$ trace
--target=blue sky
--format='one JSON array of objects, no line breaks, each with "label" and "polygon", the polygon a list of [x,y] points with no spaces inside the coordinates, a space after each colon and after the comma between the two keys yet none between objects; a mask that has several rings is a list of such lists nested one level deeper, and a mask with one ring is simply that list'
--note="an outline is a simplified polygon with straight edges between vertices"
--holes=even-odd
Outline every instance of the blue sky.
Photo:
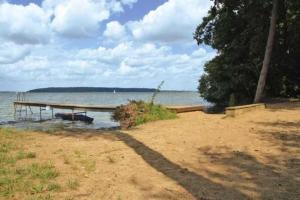
[{"label": "blue sky", "polygon": [[0,0],[0,91],[15,90],[22,91],[40,87],[78,86],[109,87],[155,87],[164,79],[164,89],[187,90],[196,90],[199,78],[203,71],[203,64],[215,56],[215,51],[206,46],[197,46],[193,38],[193,33],[197,25],[201,22],[211,5],[211,0],[61,0]]}]

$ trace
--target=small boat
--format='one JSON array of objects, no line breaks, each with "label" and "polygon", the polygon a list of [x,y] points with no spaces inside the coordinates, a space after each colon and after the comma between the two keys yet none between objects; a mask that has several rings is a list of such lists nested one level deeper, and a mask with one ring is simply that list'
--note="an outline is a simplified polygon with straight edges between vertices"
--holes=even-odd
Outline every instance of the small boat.
[{"label": "small boat", "polygon": [[56,113],[55,116],[56,118],[60,118],[64,120],[75,121],[81,121],[89,123],[92,123],[94,119],[95,118],[92,118],[82,114],[78,114],[74,113],[75,114],[69,113]]}]

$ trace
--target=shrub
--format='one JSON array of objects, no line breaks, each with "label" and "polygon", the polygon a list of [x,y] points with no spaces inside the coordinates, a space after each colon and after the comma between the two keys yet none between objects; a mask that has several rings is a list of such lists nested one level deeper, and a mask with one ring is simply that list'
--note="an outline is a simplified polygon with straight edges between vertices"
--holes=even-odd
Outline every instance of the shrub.
[{"label": "shrub", "polygon": [[163,106],[150,103],[147,103],[143,101],[137,101],[131,100],[128,104],[119,106],[113,114],[112,119],[120,122],[121,127],[126,129],[148,122],[152,121],[168,119],[172,119],[176,118],[176,113],[167,109],[167,108],[163,107]]},{"label": "shrub", "polygon": [[117,108],[113,114],[112,117],[113,120],[118,121],[119,121],[122,128],[129,128],[136,125],[135,122],[136,122],[136,118],[138,113],[138,108],[136,104],[131,102],[130,103],[126,105],[122,105],[118,107]]}]

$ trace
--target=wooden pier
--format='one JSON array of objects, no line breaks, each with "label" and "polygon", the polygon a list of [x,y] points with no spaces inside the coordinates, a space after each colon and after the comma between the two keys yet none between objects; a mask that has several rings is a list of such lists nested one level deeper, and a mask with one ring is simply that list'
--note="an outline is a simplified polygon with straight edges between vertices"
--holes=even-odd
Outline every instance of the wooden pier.
[{"label": "wooden pier", "polygon": [[[53,113],[53,109],[65,109],[72,110],[73,113],[76,110],[87,112],[87,111],[100,112],[112,112],[116,110],[117,106],[112,106],[94,105],[90,105],[70,104],[54,103],[46,102],[42,102],[22,101],[14,101],[13,104],[14,104],[15,112],[16,114],[18,106],[20,106],[22,111],[22,107],[25,107],[26,113],[28,107],[31,112],[31,107],[39,107],[40,109],[40,115],[43,110],[52,110]],[[202,111],[204,110],[204,106],[165,106],[169,109],[174,111],[178,113],[189,112],[198,111]]]},{"label": "wooden pier", "polygon": [[18,105],[22,106],[35,107],[47,108],[48,107],[52,109],[61,109],[78,110],[85,111],[104,112],[113,112],[116,108],[116,106],[111,106],[93,105],[89,105],[71,104],[51,103],[49,102],[39,102],[21,101],[14,101],[14,106],[18,106]]}]

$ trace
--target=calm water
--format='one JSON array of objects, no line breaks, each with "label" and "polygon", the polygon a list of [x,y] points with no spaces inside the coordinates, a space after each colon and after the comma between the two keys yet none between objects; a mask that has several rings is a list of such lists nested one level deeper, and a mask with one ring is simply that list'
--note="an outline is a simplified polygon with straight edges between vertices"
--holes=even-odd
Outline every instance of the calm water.
[{"label": "calm water", "polygon": [[[132,100],[143,100],[148,101],[151,99],[152,93],[145,92],[145,93],[107,93],[98,93],[93,93],[26,93],[26,100],[29,101],[50,102],[57,103],[65,103],[97,105],[113,105],[113,106],[127,103],[129,99]],[[118,123],[111,121],[111,113],[88,112],[87,115],[94,118],[94,123],[89,125],[79,122],[74,123],[72,122],[57,120],[46,121],[41,123],[24,121],[17,118],[24,118],[25,116],[20,116],[14,117],[13,102],[16,98],[16,93],[10,93],[0,92],[0,122],[16,121],[19,122],[13,125],[19,127],[32,128],[41,126],[45,127],[50,126],[54,126],[58,124],[64,123],[64,125],[72,127],[89,128],[98,128],[118,126]],[[198,92],[160,92],[157,96],[155,103],[166,105],[207,105],[208,103],[199,97]],[[39,108],[31,108],[34,114],[29,117],[34,121],[39,120]],[[43,111],[43,119],[51,119],[51,111]],[[68,110],[63,110],[55,109],[54,112],[71,112]]]}]

